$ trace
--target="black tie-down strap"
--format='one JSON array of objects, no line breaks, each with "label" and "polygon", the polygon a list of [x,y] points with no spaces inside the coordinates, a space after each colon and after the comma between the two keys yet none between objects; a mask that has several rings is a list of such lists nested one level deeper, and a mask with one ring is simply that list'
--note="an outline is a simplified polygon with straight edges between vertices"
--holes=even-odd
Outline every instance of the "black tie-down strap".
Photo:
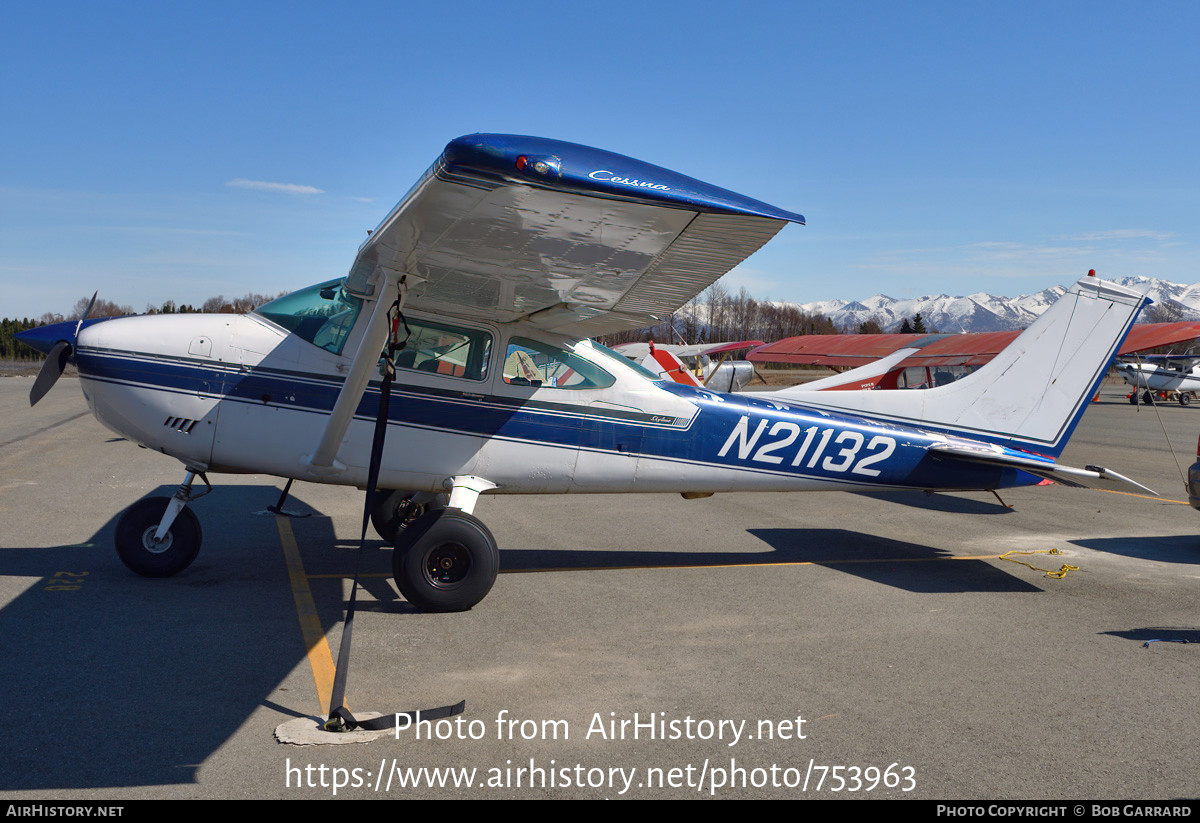
[{"label": "black tie-down strap", "polygon": [[451,706],[445,706],[434,709],[401,712],[365,720],[358,720],[343,706],[332,711],[329,718],[324,725],[325,731],[352,731],[358,729],[369,731],[391,730],[399,727],[400,719],[406,719],[409,724],[419,721],[429,721],[441,719],[463,713],[465,709],[465,699]]},{"label": "black tie-down strap", "polygon": [[[360,568],[370,516],[372,493],[377,484],[387,428],[391,385],[393,380],[395,355],[404,348],[411,332],[400,310],[399,296],[388,311],[390,331],[386,356],[383,361],[383,372],[368,471],[367,491],[365,495],[359,548],[354,579],[341,639],[331,701],[330,715],[324,725],[326,731],[341,732],[355,729],[378,730],[396,727],[401,716],[413,719],[439,719],[462,713],[465,709],[465,700],[453,705],[427,710],[395,713],[364,721],[357,721],[344,705],[345,686],[348,674],[353,623]],[[399,340],[399,327],[402,322],[406,333],[404,340]]]}]

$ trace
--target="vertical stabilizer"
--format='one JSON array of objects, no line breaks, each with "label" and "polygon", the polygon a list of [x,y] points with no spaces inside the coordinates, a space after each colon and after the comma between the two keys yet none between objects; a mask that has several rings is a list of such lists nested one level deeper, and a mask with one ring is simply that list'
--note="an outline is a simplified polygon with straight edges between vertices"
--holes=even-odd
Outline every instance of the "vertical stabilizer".
[{"label": "vertical stabilizer", "polygon": [[1024,332],[990,362],[972,374],[948,385],[926,390],[903,391],[825,392],[787,399],[803,406],[851,413],[955,434],[1058,457],[1141,308],[1151,301],[1140,293],[1090,276],[1081,279]]}]

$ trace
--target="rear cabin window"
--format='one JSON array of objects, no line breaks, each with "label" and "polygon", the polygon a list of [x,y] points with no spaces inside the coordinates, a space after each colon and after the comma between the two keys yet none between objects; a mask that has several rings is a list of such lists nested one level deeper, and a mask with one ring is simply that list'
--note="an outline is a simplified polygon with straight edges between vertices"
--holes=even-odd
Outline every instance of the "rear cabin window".
[{"label": "rear cabin window", "polygon": [[503,378],[505,383],[516,386],[544,387],[577,390],[597,389],[611,386],[615,381],[613,376],[598,366],[570,351],[545,343],[522,338],[512,338],[507,349],[503,369]]}]

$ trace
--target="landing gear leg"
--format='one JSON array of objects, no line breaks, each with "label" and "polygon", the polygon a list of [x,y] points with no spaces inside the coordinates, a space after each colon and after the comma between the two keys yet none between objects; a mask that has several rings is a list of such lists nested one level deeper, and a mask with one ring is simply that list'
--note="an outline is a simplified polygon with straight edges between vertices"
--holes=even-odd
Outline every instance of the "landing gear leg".
[{"label": "landing gear leg", "polygon": [[450,495],[427,492],[414,492],[406,490],[376,489],[371,495],[370,510],[370,518],[372,525],[379,536],[389,543],[394,544],[407,526],[431,510],[448,507]]},{"label": "landing gear leg", "polygon": [[452,489],[448,507],[431,509],[405,526],[396,540],[393,561],[394,578],[401,593],[412,605],[426,612],[454,612],[468,610],[482,600],[490,590],[497,576],[499,563],[497,543],[487,527],[471,513],[480,493],[496,487],[490,481],[475,477],[456,477],[451,479]]},{"label": "landing gear leg", "polygon": [[[189,469],[183,483],[171,498],[157,496],[142,499],[125,510],[116,524],[115,540],[118,556],[131,571],[146,577],[168,577],[180,572],[193,562],[201,546],[202,535],[198,519],[187,506],[191,501],[211,492],[212,488],[204,474]],[[197,473],[206,485],[205,491],[192,494],[192,484]]]}]

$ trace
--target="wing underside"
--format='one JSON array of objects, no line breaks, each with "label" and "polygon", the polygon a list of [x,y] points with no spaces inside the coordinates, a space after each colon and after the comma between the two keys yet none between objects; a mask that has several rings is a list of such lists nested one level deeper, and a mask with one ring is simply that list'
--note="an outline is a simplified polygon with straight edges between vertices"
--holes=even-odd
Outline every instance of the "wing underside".
[{"label": "wing underside", "polygon": [[452,142],[440,159],[361,247],[347,285],[363,284],[381,267],[393,280],[409,275],[408,305],[447,314],[501,321],[527,320],[547,330],[586,336],[649,325],[680,307],[771,239],[788,222],[804,222],[802,217],[630,158],[559,141],[496,135],[475,135]]}]

